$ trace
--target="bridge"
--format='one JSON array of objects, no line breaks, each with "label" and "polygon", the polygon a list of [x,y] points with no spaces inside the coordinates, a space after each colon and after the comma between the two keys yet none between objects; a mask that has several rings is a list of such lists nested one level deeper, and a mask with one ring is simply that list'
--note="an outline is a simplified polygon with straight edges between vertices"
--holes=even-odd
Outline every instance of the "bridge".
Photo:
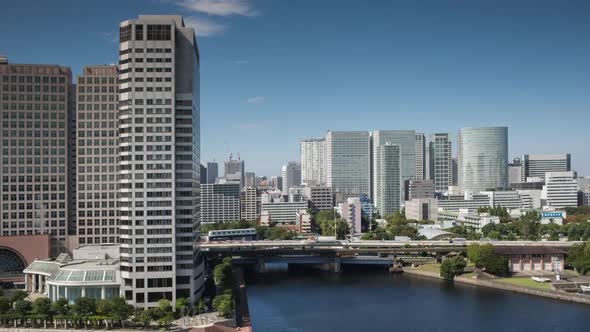
[{"label": "bridge", "polygon": [[336,272],[340,271],[342,264],[383,265],[391,266],[400,262],[409,263],[425,263],[437,261],[443,256],[452,253],[465,252],[471,243],[490,244],[496,247],[509,248],[516,252],[521,248],[540,248],[545,247],[558,248],[566,250],[578,242],[544,241],[460,241],[452,243],[448,241],[342,241],[288,240],[286,241],[233,241],[205,242],[197,245],[203,254],[210,256],[231,256],[236,264],[255,264],[260,272],[265,271],[267,266],[272,263],[317,265]]}]

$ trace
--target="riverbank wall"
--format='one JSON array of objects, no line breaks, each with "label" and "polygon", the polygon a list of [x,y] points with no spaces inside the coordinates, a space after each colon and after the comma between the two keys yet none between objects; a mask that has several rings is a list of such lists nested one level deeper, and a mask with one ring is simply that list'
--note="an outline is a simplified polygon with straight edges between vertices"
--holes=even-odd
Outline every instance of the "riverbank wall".
[{"label": "riverbank wall", "polygon": [[[503,290],[544,297],[559,300],[574,302],[584,304],[590,304],[590,296],[551,290],[536,289],[517,285],[506,284],[497,282],[464,277],[459,276],[455,278],[455,282]],[[439,279],[443,278],[437,273],[428,271],[424,271],[412,268],[405,268],[403,273],[408,274]]]}]

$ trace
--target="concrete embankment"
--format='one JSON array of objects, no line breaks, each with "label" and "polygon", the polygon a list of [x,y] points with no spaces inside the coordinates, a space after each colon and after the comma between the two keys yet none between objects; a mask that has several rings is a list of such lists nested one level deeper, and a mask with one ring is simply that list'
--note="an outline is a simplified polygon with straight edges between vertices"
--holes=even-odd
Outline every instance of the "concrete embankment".
[{"label": "concrete embankment", "polygon": [[[521,293],[549,298],[558,300],[562,300],[585,304],[590,304],[590,296],[572,293],[568,293],[559,291],[538,289],[527,287],[496,282],[465,277],[456,277],[455,282],[474,285],[491,288]],[[425,271],[413,268],[405,268],[404,271],[405,274],[415,275],[439,279],[442,279],[438,273],[429,271]]]}]

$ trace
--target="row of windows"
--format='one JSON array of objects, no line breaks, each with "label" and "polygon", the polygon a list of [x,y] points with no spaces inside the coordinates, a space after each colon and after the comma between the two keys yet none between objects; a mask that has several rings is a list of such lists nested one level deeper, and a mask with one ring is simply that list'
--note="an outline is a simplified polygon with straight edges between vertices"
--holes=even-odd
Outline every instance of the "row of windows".
[{"label": "row of windows", "polygon": [[6,83],[33,83],[56,84],[63,84],[67,81],[65,77],[47,76],[20,76],[13,75],[11,76],[5,75],[2,76],[2,81]]},{"label": "row of windows", "polygon": [[57,93],[64,93],[66,88],[62,85],[57,86],[39,85],[16,85],[2,84],[2,92],[34,92]]},{"label": "row of windows", "polygon": [[2,103],[1,106],[2,110],[19,110],[23,111],[28,110],[42,110],[61,111],[65,110],[65,104],[45,103],[41,104],[25,103],[17,103],[19,104],[13,103],[10,104],[6,103]]},{"label": "row of windows", "polygon": [[144,51],[147,53],[171,53],[173,49],[169,48],[146,48],[145,50],[142,48],[135,48],[134,50],[130,48],[131,49],[121,50],[118,54],[122,55],[134,52],[137,53],[144,53]]},{"label": "row of windows", "polygon": [[[163,68],[157,67],[159,68],[151,68],[153,67],[146,68],[140,67],[137,67],[133,68],[133,71],[137,73],[144,73],[142,72],[153,73],[153,72],[160,73],[164,72],[166,73],[170,73],[172,72],[172,68],[167,67]],[[131,68],[126,68],[128,69],[122,69],[120,73],[122,74],[126,74],[132,72]]]},{"label": "row of windows", "polygon": [[80,84],[116,84],[116,78],[114,77],[91,77],[85,76],[87,77],[78,77],[78,88]]}]

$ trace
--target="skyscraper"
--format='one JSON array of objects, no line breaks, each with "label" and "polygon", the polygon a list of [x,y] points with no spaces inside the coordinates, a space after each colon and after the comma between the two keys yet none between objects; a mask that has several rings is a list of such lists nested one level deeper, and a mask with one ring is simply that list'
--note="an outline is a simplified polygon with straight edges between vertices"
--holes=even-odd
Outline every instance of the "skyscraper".
[{"label": "skyscraper", "polygon": [[244,178],[244,187],[256,187],[256,177],[254,172],[246,172]]},{"label": "skyscraper", "polygon": [[77,197],[77,236],[79,245],[107,243],[119,243],[119,221],[117,205],[118,145],[118,73],[116,65],[110,66],[88,66],[83,69],[83,73],[77,79],[77,152],[78,156],[76,189]]},{"label": "skyscraper", "polygon": [[203,165],[201,163],[200,168],[200,183],[202,184],[206,184],[208,183],[207,178],[207,168]]},{"label": "skyscraper", "polygon": [[482,128],[461,128],[459,135],[459,145],[458,164],[459,186],[462,191],[469,190],[473,192],[483,191],[487,189],[507,188],[508,184],[508,127],[484,127]]},{"label": "skyscraper", "polygon": [[430,156],[429,160],[430,164],[430,178],[434,184],[435,191],[440,192],[448,190],[448,187],[452,185],[452,145],[449,133],[435,133],[430,135],[429,150]]},{"label": "skyscraper", "polygon": [[532,177],[538,177],[545,181],[545,173],[550,172],[566,172],[571,171],[571,154],[526,154],[522,156],[521,163],[521,182],[527,182],[527,178]]},{"label": "skyscraper", "polygon": [[424,133],[416,133],[416,163],[415,180],[423,180],[427,177],[425,175],[426,169],[426,164],[425,166],[426,159],[425,155],[426,149],[426,139]]},{"label": "skyscraper", "polygon": [[[373,174],[376,173],[377,162],[376,164],[377,153],[378,147],[387,143],[399,146],[401,165],[400,163],[401,184],[406,180],[414,179],[416,174],[416,134],[414,130],[378,130],[373,132]],[[376,184],[377,178],[373,175],[373,194],[376,195]]]},{"label": "skyscraper", "polygon": [[207,162],[207,181],[206,183],[210,184],[215,183],[215,182],[219,175],[218,174],[218,163],[216,162]]},{"label": "skyscraper", "polygon": [[74,95],[70,68],[53,65],[21,64],[12,64],[2,60],[0,64],[0,109],[2,124],[2,132],[0,138],[1,153],[0,164],[2,176],[0,180],[0,200],[1,214],[0,231],[2,236],[19,235],[51,234],[51,251],[53,255],[66,251],[67,237],[70,225],[69,211],[73,207],[71,193],[73,178],[72,156],[73,136],[71,119],[75,114],[71,100]]},{"label": "skyscraper", "polygon": [[260,214],[261,204],[260,197],[256,187],[247,186],[241,194],[241,219],[249,221],[258,220]]},{"label": "skyscraper", "polygon": [[391,214],[400,209],[401,203],[401,191],[400,172],[401,168],[400,151],[400,147],[397,145],[386,143],[377,148],[375,160],[376,164],[374,176],[375,176],[375,194],[374,199],[376,210],[383,216]]},{"label": "skyscraper", "polygon": [[328,131],[326,138],[326,155],[327,185],[331,188],[333,193],[343,197],[349,197],[353,196],[357,197],[361,194],[370,195],[371,182],[370,137],[369,132],[363,131]]},{"label": "skyscraper", "polygon": [[195,245],[198,240],[197,230],[200,218],[200,180],[199,175],[200,151],[200,60],[194,30],[185,26],[182,16],[154,15],[142,15],[137,19],[126,20],[120,24],[119,129],[119,159],[121,269],[125,297],[128,302],[140,306],[155,306],[160,299],[176,300],[181,297],[193,300],[201,296],[203,286],[203,259]]},{"label": "skyscraper", "polygon": [[309,185],[321,185],[326,183],[326,147],[325,138],[314,138],[310,139],[305,139],[301,141],[301,163],[302,183]]},{"label": "skyscraper", "polygon": [[244,186],[245,180],[245,162],[238,157],[238,159],[233,159],[233,155],[231,153],[228,161],[224,161],[224,177],[229,178],[235,178],[239,177],[241,181],[241,185]]},{"label": "skyscraper", "polygon": [[289,161],[288,164],[282,167],[282,176],[283,192],[288,194],[289,189],[293,187],[301,184],[301,163],[294,161]]}]

